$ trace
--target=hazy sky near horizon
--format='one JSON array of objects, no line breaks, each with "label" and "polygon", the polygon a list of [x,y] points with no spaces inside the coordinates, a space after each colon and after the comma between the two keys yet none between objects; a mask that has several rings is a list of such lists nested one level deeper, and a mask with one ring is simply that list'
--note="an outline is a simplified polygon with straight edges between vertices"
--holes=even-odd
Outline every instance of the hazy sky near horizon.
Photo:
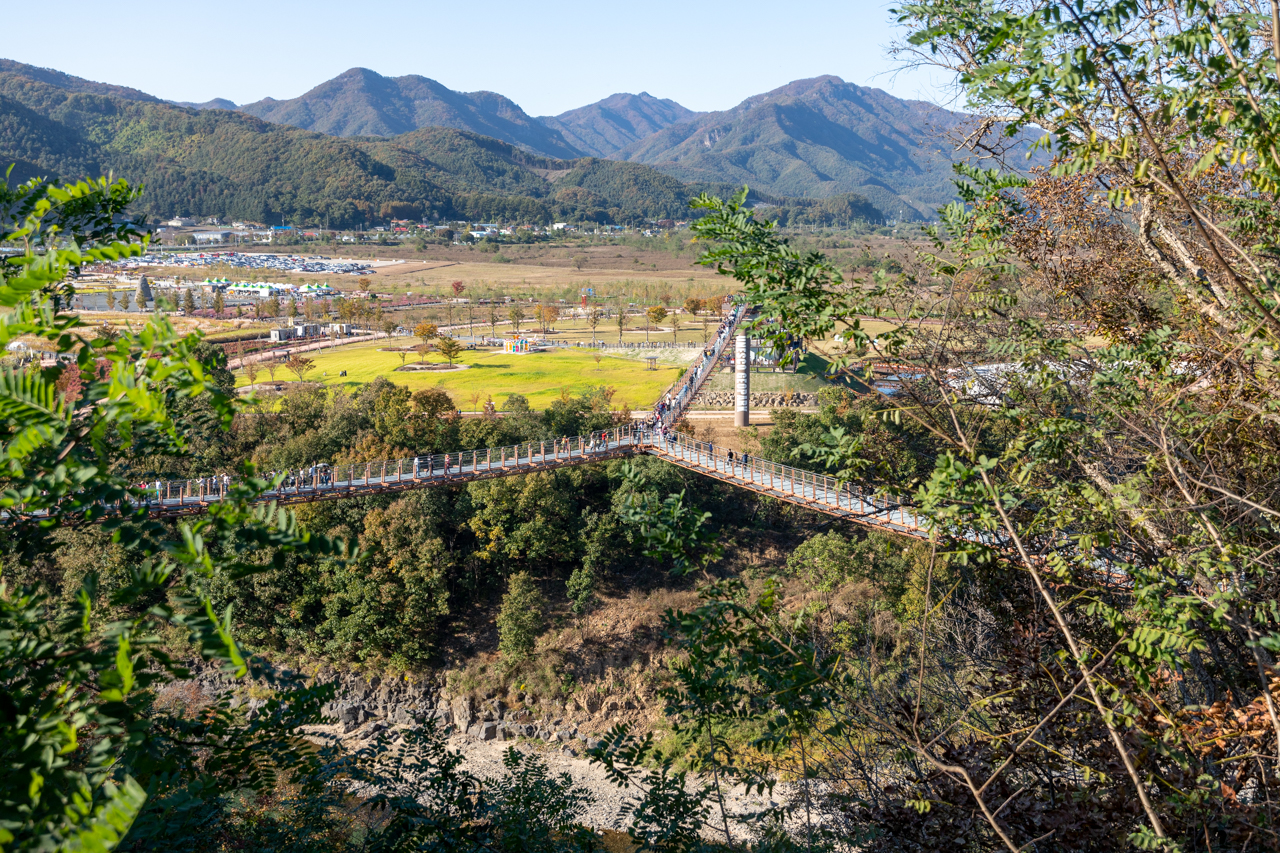
[{"label": "hazy sky near horizon", "polygon": [[[8,40],[0,56],[94,80],[129,86],[169,100],[201,102],[222,96],[243,105],[266,97],[290,99],[352,67],[364,66],[388,77],[419,73],[458,91],[492,90],[512,98],[531,115],[554,115],[620,92],[648,92],[700,111],[720,110],[796,79],[832,74],[854,83],[882,88],[897,96],[948,103],[947,79],[915,70],[897,73],[885,47],[900,35],[885,0],[813,1],[795,7],[761,0],[652,1],[639,5],[543,0],[537,3],[490,2],[485,4],[420,0],[375,6],[330,0],[257,2],[238,0],[190,5],[137,0],[125,6],[85,0],[59,0],[51,12],[37,4],[16,4],[5,13],[6,30],[33,37]],[[85,40],[69,50],[50,50],[56,41],[39,37],[52,24]]]}]

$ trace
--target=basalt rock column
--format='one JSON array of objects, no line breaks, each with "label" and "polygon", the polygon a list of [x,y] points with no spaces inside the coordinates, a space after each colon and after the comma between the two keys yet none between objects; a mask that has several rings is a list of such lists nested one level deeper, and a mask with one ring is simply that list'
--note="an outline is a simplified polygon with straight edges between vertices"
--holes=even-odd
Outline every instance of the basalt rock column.
[{"label": "basalt rock column", "polygon": [[741,334],[736,337],[735,346],[735,410],[734,423],[736,427],[744,427],[749,425],[750,401],[750,340],[749,335]]}]

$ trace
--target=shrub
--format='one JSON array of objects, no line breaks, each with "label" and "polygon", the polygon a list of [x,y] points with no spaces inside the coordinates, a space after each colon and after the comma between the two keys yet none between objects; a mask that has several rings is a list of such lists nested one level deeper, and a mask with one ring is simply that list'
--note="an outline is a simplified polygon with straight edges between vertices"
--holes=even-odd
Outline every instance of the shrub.
[{"label": "shrub", "polygon": [[789,572],[803,579],[810,585],[822,591],[830,592],[847,580],[864,576],[855,563],[855,546],[836,531],[829,531],[803,542],[792,553],[786,562]]},{"label": "shrub", "polygon": [[566,585],[566,592],[571,604],[571,609],[574,613],[579,614],[586,612],[594,602],[594,594],[596,578],[592,569],[585,565],[577,568],[571,573]]}]

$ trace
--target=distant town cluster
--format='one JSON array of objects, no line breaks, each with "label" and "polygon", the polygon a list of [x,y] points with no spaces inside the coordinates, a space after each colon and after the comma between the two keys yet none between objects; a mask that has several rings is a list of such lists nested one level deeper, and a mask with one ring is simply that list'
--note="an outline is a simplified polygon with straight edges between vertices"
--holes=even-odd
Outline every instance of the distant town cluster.
[{"label": "distant town cluster", "polygon": [[620,236],[637,233],[649,237],[688,227],[688,221],[671,219],[650,220],[642,227],[601,224],[587,225],[557,222],[548,225],[487,223],[458,221],[443,224],[405,219],[394,219],[385,224],[346,230],[286,225],[268,226],[253,222],[233,221],[226,228],[219,217],[196,218],[177,217],[160,224],[154,233],[163,243],[176,246],[226,246],[243,244],[286,245],[319,240],[339,244],[379,243],[391,239],[419,238],[457,245],[482,241],[505,241],[526,242],[530,240],[549,239],[563,233],[581,233],[599,236]]}]

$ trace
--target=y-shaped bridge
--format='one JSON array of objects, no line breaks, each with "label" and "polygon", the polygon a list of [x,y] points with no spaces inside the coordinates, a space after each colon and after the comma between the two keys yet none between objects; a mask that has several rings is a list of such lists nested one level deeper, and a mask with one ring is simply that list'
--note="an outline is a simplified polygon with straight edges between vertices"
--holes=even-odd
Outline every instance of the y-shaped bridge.
[{"label": "y-shaped bridge", "polygon": [[[681,377],[656,406],[651,421],[580,436],[485,449],[340,466],[318,465],[290,472],[281,477],[279,485],[261,496],[261,500],[289,504],[381,494],[543,471],[644,453],[742,488],[890,532],[923,538],[927,536],[924,523],[907,507],[854,484],[839,484],[834,478],[760,459],[749,458],[669,430],[691,403],[733,339],[747,312],[737,305],[726,318],[713,345]],[[201,479],[147,483],[144,498],[134,501],[155,517],[176,517],[201,513],[225,498],[233,481],[230,477],[210,477]]]}]

